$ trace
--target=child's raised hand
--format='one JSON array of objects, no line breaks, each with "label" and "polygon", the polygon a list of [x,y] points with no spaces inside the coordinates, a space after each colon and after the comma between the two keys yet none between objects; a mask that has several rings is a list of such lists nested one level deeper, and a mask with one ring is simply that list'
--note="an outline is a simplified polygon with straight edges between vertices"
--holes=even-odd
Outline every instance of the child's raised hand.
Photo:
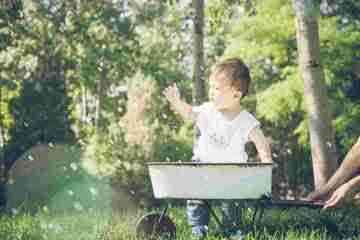
[{"label": "child's raised hand", "polygon": [[170,108],[176,112],[178,114],[184,119],[193,121],[194,119],[192,108],[192,106],[181,100],[180,95],[178,88],[175,83],[173,85],[168,87],[164,89],[163,93],[166,98],[170,103]]},{"label": "child's raised hand", "polygon": [[171,103],[176,103],[179,99],[180,101],[180,94],[176,84],[173,84],[173,85],[166,88],[163,92],[163,93],[168,101]]}]

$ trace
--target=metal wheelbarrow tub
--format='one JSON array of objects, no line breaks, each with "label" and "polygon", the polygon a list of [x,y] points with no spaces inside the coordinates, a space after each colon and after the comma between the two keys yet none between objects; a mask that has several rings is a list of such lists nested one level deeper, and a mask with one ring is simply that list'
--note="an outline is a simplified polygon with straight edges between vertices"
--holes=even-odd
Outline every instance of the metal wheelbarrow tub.
[{"label": "metal wheelbarrow tub", "polygon": [[271,193],[272,163],[209,163],[187,162],[163,163],[165,162],[150,162],[148,166],[152,185],[155,198],[184,199],[257,199],[264,195]]},{"label": "metal wheelbarrow tub", "polygon": [[[220,221],[211,207],[207,200],[214,199],[258,199],[271,192],[271,185],[272,163],[215,163],[181,162],[170,163],[158,162],[150,162],[148,165],[153,191],[155,198],[184,199],[202,199],[220,227],[223,228]],[[147,240],[164,239],[176,239],[176,227],[173,221],[166,215],[168,206],[160,213],[151,213],[144,216],[140,219],[136,225],[136,231],[137,239]]]}]

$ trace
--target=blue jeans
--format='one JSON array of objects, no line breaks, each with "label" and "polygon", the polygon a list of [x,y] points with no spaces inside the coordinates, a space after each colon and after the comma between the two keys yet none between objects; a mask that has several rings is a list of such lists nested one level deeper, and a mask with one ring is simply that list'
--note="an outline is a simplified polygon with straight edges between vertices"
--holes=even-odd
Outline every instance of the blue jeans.
[{"label": "blue jeans", "polygon": [[[229,200],[223,200],[221,204],[220,208],[222,216],[221,217],[221,221],[225,231],[230,234],[231,234],[237,231],[238,227],[241,222],[241,209],[235,201]],[[210,215],[208,207],[205,205],[203,201],[199,200],[187,200],[187,212],[188,222],[191,227],[204,226],[209,226]]]}]

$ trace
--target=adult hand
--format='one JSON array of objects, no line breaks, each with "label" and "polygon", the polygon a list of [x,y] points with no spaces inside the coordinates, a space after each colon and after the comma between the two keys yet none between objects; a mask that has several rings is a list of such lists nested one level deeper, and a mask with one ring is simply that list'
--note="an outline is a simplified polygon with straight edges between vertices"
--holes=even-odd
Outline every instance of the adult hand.
[{"label": "adult hand", "polygon": [[306,200],[311,201],[315,201],[313,202],[320,201],[324,201],[328,198],[329,192],[330,191],[326,191],[324,188],[320,188],[320,189],[314,191],[309,194],[306,198]]},{"label": "adult hand", "polygon": [[330,199],[325,202],[324,209],[326,209],[336,207],[341,205],[345,202],[353,197],[354,197],[355,193],[352,189],[351,185],[347,183],[346,183],[342,185],[331,195]]}]

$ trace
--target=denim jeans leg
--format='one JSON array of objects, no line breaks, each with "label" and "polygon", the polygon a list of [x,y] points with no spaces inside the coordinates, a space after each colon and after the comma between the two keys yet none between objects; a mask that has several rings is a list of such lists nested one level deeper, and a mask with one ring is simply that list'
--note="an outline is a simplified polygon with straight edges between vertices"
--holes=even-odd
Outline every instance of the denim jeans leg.
[{"label": "denim jeans leg", "polygon": [[209,223],[209,213],[208,209],[205,204],[201,201],[197,200],[188,200],[187,203],[187,213],[188,221],[189,225],[193,227],[196,226],[207,226]]}]

